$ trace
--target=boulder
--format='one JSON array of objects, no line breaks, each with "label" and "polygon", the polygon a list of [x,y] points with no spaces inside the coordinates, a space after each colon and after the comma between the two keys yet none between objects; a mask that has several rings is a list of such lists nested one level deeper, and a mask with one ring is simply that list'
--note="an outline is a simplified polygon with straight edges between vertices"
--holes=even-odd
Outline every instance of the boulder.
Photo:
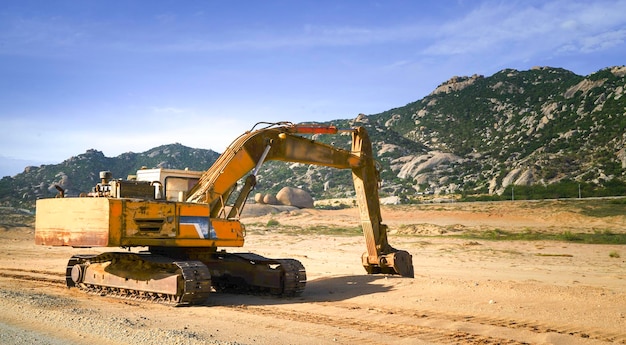
[{"label": "boulder", "polygon": [[264,197],[262,193],[256,193],[254,196],[254,201],[258,204],[262,204],[264,203],[263,198]]},{"label": "boulder", "polygon": [[294,206],[300,208],[314,208],[314,203],[313,199],[309,193],[301,189],[292,187],[284,187],[277,193],[276,197],[281,204],[285,205]]},{"label": "boulder", "polygon": [[263,203],[269,205],[278,205],[280,204],[276,196],[275,196],[271,194],[265,194],[267,195],[263,196]]}]

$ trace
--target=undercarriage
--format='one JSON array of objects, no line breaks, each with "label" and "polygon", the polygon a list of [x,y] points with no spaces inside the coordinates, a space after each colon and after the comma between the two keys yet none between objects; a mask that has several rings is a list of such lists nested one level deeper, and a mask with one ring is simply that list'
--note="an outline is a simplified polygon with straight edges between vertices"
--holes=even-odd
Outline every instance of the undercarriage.
[{"label": "undercarriage", "polygon": [[97,255],[91,254],[75,255],[69,260],[66,271],[66,282],[68,287],[76,287],[86,292],[99,295],[154,302],[178,306],[202,304],[213,291],[233,293],[258,294],[268,294],[281,297],[290,297],[302,295],[306,282],[306,273],[302,263],[293,259],[271,259],[252,253],[227,253],[223,251],[212,251],[205,248],[178,248],[154,247],[148,252],[133,253],[127,252],[110,252]]}]

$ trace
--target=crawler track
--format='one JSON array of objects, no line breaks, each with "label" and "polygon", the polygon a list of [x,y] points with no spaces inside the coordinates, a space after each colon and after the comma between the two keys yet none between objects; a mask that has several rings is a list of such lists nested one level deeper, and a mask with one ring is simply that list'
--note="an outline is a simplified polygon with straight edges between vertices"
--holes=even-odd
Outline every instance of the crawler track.
[{"label": "crawler track", "polygon": [[203,262],[208,268],[211,274],[213,287],[216,291],[237,294],[260,295],[271,295],[277,297],[291,297],[300,296],[305,289],[307,278],[305,269],[300,261],[293,259],[272,259],[253,253],[229,253],[225,252],[211,253],[190,250],[166,253],[165,256],[185,260],[197,260]]},{"label": "crawler track", "polygon": [[[223,276],[218,277],[214,282],[214,286],[217,291],[234,294],[263,295],[269,295],[279,297],[292,297],[299,296],[303,293],[306,283],[306,272],[304,267],[298,260],[290,259],[268,259],[264,258],[259,261],[260,256],[251,253],[250,257],[254,258],[254,265],[244,264],[249,267],[260,266],[277,266],[273,269],[276,271],[268,276],[280,276],[280,288],[269,288],[265,286],[259,286],[242,279]],[[236,254],[230,257],[236,257],[239,262],[246,255],[240,254]]]},{"label": "crawler track", "polygon": [[[105,296],[159,303],[178,306],[200,304],[208,298],[211,291],[211,285],[210,274],[207,268],[201,261],[173,261],[160,256],[119,253],[105,253],[98,255],[75,255],[68,262],[66,270],[66,283],[68,287],[76,287],[88,293]],[[147,263],[158,268],[176,271],[182,281],[181,288],[175,293],[167,293],[157,292],[131,287],[118,287],[87,283],[82,282],[77,284],[72,274],[74,268],[78,265],[87,265],[96,263],[113,262],[117,260],[129,260],[136,262],[137,271],[141,270],[142,264]]]},{"label": "crawler track", "polygon": [[[269,259],[252,253],[234,254],[221,254],[219,259],[212,258],[203,260],[197,258],[183,257],[172,258],[168,256],[151,254],[115,253],[104,253],[99,255],[91,254],[75,255],[68,261],[65,278],[68,287],[74,287],[91,294],[152,302],[171,305],[188,305],[201,304],[208,298],[212,288],[221,292],[257,295],[270,295],[282,297],[292,297],[301,295],[306,285],[306,272],[304,266],[296,259]],[[180,278],[182,287],[174,293],[165,293],[161,290],[148,287],[153,277],[162,272],[177,272]],[[100,275],[107,275],[132,278],[117,278],[117,283],[107,283],[108,279],[102,278],[94,283],[94,280],[84,279],[84,271],[93,264],[101,266],[93,271]],[[121,269],[110,268],[116,265],[121,266]],[[113,271],[119,271],[118,274],[109,273]],[[134,278],[139,275],[143,278]]]},{"label": "crawler track", "polygon": [[303,292],[305,287],[306,281],[306,274],[304,266],[300,262],[296,260],[290,259],[282,259],[276,261],[280,262],[281,266],[284,271],[284,287],[282,295],[287,297],[300,296]]}]

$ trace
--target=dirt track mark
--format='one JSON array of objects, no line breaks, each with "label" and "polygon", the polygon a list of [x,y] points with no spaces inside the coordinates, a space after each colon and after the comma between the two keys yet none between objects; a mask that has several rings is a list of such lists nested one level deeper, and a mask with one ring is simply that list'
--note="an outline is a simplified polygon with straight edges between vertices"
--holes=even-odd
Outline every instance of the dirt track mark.
[{"label": "dirt track mark", "polygon": [[[362,332],[384,334],[390,337],[419,339],[425,341],[443,344],[526,344],[529,343],[508,339],[491,337],[458,330],[450,330],[413,324],[411,319],[402,318],[401,323],[393,323],[387,322],[381,323],[365,319],[351,318],[347,313],[337,317],[317,313],[303,312],[281,308],[276,308],[252,306],[232,306],[231,308],[248,313],[292,321],[322,325],[338,328],[350,329]],[[374,344],[380,344],[380,341],[372,342],[372,340],[368,341]],[[365,341],[369,339],[375,339],[377,338],[364,337]]]},{"label": "dirt track mark", "polygon": [[[558,326],[551,325],[523,320],[518,320],[469,315],[463,315],[425,310],[419,311],[395,308],[393,309],[376,307],[367,309],[373,311],[379,314],[393,314],[416,318],[445,320],[451,322],[465,322],[505,328],[526,330],[534,333],[541,334],[554,333],[587,339],[591,339],[618,344],[626,344],[626,334],[616,334],[604,332],[594,329],[588,329]],[[364,308],[361,305],[348,303],[337,303],[317,302],[321,305],[347,309]]]},{"label": "dirt track mark", "polygon": [[30,273],[46,275],[63,277],[64,279],[65,275],[64,274],[54,271],[34,270],[23,269],[15,268],[0,268],[1,271],[6,271],[19,272]]},{"label": "dirt track mark", "polygon": [[[340,317],[336,317],[318,313],[302,312],[281,308],[250,306],[237,306],[232,308],[249,313],[294,321],[351,329],[363,332],[384,334],[391,337],[406,338],[416,338],[437,343],[484,344],[498,343],[503,344],[526,344],[521,341],[491,337],[466,331],[460,331],[438,327],[423,326],[424,323],[441,321],[449,323],[476,324],[511,329],[528,331],[537,334],[547,334],[551,333],[618,344],[626,344],[626,335],[609,333],[599,330],[563,325],[558,326],[524,320],[519,320],[438,312],[429,310],[407,310],[409,309],[375,307],[350,303],[309,302],[324,307],[338,308],[348,310],[365,308],[376,315],[393,315],[405,317],[399,322],[387,323],[383,325],[367,320],[351,318],[344,314]],[[28,270],[12,268],[1,268],[0,277],[18,280],[36,282],[61,287],[65,287],[64,275],[57,272],[38,270]],[[354,339],[363,344],[374,344],[379,342],[372,342],[369,337]],[[410,320],[421,320],[421,325]]]},{"label": "dirt track mark", "polygon": [[[21,271],[27,274],[20,274],[12,273],[0,272],[0,277],[19,280],[28,281],[39,282],[54,285],[65,286],[65,280],[60,278],[53,278],[37,276],[29,275],[29,271]],[[53,276],[57,276],[56,272]],[[19,269],[15,271],[20,271]]]}]

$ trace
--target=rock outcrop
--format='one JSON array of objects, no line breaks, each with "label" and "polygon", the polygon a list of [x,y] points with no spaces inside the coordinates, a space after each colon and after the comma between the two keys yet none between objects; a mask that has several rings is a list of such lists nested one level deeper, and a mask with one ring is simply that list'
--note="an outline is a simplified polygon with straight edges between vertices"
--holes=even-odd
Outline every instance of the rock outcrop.
[{"label": "rock outcrop", "polygon": [[271,205],[278,206],[276,205],[293,206],[299,208],[314,208],[314,202],[311,195],[303,189],[291,187],[284,187],[275,195],[270,194],[256,193],[254,197],[255,202],[260,205]]},{"label": "rock outcrop", "polygon": [[309,193],[301,189],[292,187],[284,187],[277,193],[276,197],[282,205],[294,206],[300,208],[314,208],[314,203],[313,199]]}]

